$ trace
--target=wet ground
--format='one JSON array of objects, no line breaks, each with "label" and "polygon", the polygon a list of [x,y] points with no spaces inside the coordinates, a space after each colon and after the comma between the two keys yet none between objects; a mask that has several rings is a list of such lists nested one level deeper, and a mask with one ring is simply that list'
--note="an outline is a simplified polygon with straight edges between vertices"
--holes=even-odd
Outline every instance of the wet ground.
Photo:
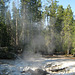
[{"label": "wet ground", "polygon": [[0,63],[0,75],[75,75],[75,59],[72,58],[71,60],[71,57],[58,57],[60,56],[56,57],[55,56],[53,57],[49,58],[51,57],[45,58],[41,57],[39,58],[35,57],[37,58],[28,58],[28,60],[26,59],[22,59],[20,58],[21,59],[11,60],[2,60],[1,58]]}]

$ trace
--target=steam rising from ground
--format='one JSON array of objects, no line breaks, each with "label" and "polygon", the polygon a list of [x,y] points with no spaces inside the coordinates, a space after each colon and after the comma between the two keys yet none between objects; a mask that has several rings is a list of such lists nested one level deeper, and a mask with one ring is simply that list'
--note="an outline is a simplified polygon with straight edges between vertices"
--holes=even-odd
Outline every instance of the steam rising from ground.
[{"label": "steam rising from ground", "polygon": [[[44,25],[45,22],[46,24],[47,19],[44,23],[44,21],[43,18],[39,19],[39,22],[37,17],[37,19],[35,18],[37,20],[33,20],[34,17],[36,17],[32,14],[34,14],[34,12],[30,12],[29,8],[30,10],[29,4],[23,4],[22,7],[18,7],[21,8],[18,12],[16,10],[18,9],[15,9],[14,5],[13,8],[14,6],[13,10],[17,12],[14,13],[16,13],[15,18],[15,23],[16,21],[15,26],[16,24],[15,28],[16,27],[15,29],[17,29],[15,34],[13,36],[17,35],[16,36],[16,38],[13,38],[16,40],[17,39],[18,44],[23,47],[23,49],[24,53],[22,53],[26,56],[27,56],[26,53],[27,55],[29,51],[29,55],[31,52],[31,55],[33,55],[32,53],[36,54],[34,53],[43,54],[53,54],[55,49],[55,40],[56,32],[54,28],[54,23],[55,25],[56,19],[54,18],[50,18],[49,16],[48,22],[50,21],[49,25],[50,27],[49,26],[47,30],[47,26]],[[45,18],[44,19],[46,18],[45,16],[47,15],[44,15]],[[14,32],[14,27],[13,30]],[[14,26],[14,23],[13,24]]]},{"label": "steam rising from ground", "polygon": [[26,51],[23,53],[23,58],[21,59],[29,61],[34,61],[38,59],[42,58],[42,55],[38,53],[36,55],[34,52]]}]

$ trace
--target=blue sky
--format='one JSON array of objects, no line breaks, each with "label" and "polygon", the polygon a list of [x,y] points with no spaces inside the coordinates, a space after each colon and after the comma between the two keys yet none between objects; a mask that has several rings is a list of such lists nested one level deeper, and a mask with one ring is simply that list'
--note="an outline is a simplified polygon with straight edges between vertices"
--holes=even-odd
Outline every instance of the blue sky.
[{"label": "blue sky", "polygon": [[[72,10],[74,15],[75,15],[75,0],[56,0],[59,1],[58,4],[59,5],[63,5],[64,8],[68,8],[66,7],[70,4]],[[46,4],[47,0],[42,0],[43,4]],[[49,1],[50,1],[51,0],[49,0]]]}]

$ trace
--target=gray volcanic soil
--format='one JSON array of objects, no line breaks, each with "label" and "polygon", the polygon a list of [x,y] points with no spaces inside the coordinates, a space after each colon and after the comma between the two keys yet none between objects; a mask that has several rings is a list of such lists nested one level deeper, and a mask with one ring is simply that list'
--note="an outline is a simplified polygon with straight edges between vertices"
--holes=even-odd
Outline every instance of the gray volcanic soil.
[{"label": "gray volcanic soil", "polygon": [[75,59],[69,59],[69,56],[68,58],[62,57],[64,58],[60,57],[62,58],[45,58],[41,57],[39,58],[35,57],[37,58],[28,58],[28,60],[26,59],[27,60],[22,59],[10,60],[2,60],[1,58],[0,63],[0,75],[74,75],[75,73]]}]

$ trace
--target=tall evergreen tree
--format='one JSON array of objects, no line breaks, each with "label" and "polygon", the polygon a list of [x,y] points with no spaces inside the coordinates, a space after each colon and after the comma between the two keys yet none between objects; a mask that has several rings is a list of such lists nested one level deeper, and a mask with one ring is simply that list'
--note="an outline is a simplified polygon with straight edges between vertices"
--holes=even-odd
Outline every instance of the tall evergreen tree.
[{"label": "tall evergreen tree", "polygon": [[[22,41],[23,45],[30,44],[30,42],[31,42],[34,37],[35,39],[36,34],[37,36],[39,32],[38,29],[40,25],[41,24],[38,24],[41,19],[41,13],[40,9],[41,5],[41,0],[37,0],[39,1],[35,0],[26,1],[24,0],[25,1],[22,0],[21,3],[21,13],[22,25],[22,29],[20,38],[22,38]],[[37,23],[36,24],[36,22],[37,22]]]},{"label": "tall evergreen tree", "polygon": [[63,40],[63,47],[65,51],[66,54],[69,54],[70,49],[72,41],[71,38],[71,28],[73,24],[73,13],[71,8],[69,4],[67,8],[67,9],[64,10],[65,14],[64,12],[64,16],[63,27],[62,32],[63,36],[62,34]]},{"label": "tall evergreen tree", "polygon": [[62,26],[63,22],[62,24],[63,21],[64,11],[64,9],[62,5],[60,5],[57,10],[57,16],[55,26],[57,32],[60,33],[62,30]]},{"label": "tall evergreen tree", "polygon": [[[56,46],[55,44],[56,48],[56,52],[62,52],[62,39],[61,34],[63,23],[64,10],[63,6],[61,4],[59,7],[58,5],[56,16],[57,14],[56,19],[55,27],[54,27],[56,30],[56,42],[55,40]],[[60,46],[59,47],[59,45],[60,45]]]},{"label": "tall evergreen tree", "polygon": [[74,54],[75,57],[75,20],[73,20],[72,32],[72,37],[71,35],[72,39],[72,48],[71,53]]},{"label": "tall evergreen tree", "polygon": [[7,43],[9,46],[12,45],[12,42],[11,39],[12,41],[11,36],[12,36],[11,31],[12,33],[11,26],[12,23],[11,18],[11,14],[9,10],[6,12],[6,21],[7,33],[8,34],[7,37],[8,35],[7,42]]},{"label": "tall evergreen tree", "polygon": [[5,1],[1,0],[0,3],[0,46],[7,46],[7,33],[6,26],[5,22],[6,12],[7,7],[5,5]]},{"label": "tall evergreen tree", "polygon": [[15,32],[11,34],[13,34],[13,39],[14,37],[13,41],[14,39],[14,45],[18,46],[19,42],[19,30],[20,24],[19,20],[20,22],[20,17],[19,10],[16,6],[14,2],[13,3],[13,9],[12,7],[13,17],[12,15],[13,19],[13,27],[12,25],[13,29],[11,29]]},{"label": "tall evergreen tree", "polygon": [[48,49],[52,51],[50,52],[53,52],[55,47],[55,38],[56,32],[55,34],[56,30],[55,28],[56,18],[56,14],[57,6],[57,2],[58,1],[54,0],[55,1],[51,0],[50,5],[47,9],[49,10],[47,10],[47,14],[49,17],[50,22],[49,20],[50,23],[49,28],[49,33],[50,39],[49,40],[50,42],[48,46],[50,46],[47,48],[50,48]]}]

